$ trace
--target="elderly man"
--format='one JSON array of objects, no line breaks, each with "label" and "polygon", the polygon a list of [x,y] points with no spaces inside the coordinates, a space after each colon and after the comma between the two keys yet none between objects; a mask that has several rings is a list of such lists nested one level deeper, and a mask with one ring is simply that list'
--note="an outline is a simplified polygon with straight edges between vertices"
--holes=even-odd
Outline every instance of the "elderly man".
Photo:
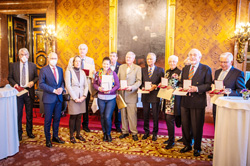
[{"label": "elderly man", "polygon": [[149,126],[150,105],[151,103],[153,115],[153,124],[154,122],[153,129],[153,135],[152,140],[155,141],[157,140],[158,127],[159,109],[159,104],[160,100],[157,96],[159,90],[157,87],[160,82],[161,84],[161,77],[164,77],[164,69],[163,69],[159,67],[155,66],[156,59],[156,55],[153,53],[148,53],[147,58],[147,63],[148,67],[146,67],[142,68],[142,83],[141,87],[145,89],[145,82],[151,82],[151,88],[149,89],[150,93],[148,94],[142,94],[142,98],[141,100],[143,104],[144,125],[144,129],[145,133],[142,138],[144,140],[148,138],[150,133]]},{"label": "elderly man", "polygon": [[41,69],[40,71],[39,78],[39,87],[44,90],[43,91],[43,98],[42,98],[44,105],[45,120],[44,121],[44,129],[46,140],[46,146],[48,147],[52,147],[50,130],[52,118],[53,118],[53,135],[52,142],[55,142],[63,144],[66,143],[58,137],[58,132],[60,119],[61,115],[62,105],[63,100],[62,93],[64,89],[64,83],[63,72],[62,68],[56,66],[58,58],[57,54],[53,52],[51,53],[50,53],[48,58],[49,64]]},{"label": "elderly man", "polygon": [[202,138],[204,121],[205,115],[205,108],[207,104],[206,92],[210,90],[211,88],[212,79],[211,68],[206,65],[200,63],[201,58],[202,56],[201,52],[197,49],[191,49],[188,54],[190,61],[191,65],[187,65],[183,68],[180,83],[180,87],[183,87],[184,81],[187,80],[191,80],[191,86],[187,90],[188,93],[187,96],[183,96],[181,100],[181,118],[182,126],[183,140],[185,147],[179,151],[182,153],[192,150],[192,143],[190,131],[192,127],[194,139],[194,156],[200,156],[201,146],[201,142]]},{"label": "elderly man", "polygon": [[17,96],[18,118],[18,129],[19,141],[23,140],[22,139],[22,133],[23,133],[22,129],[22,125],[23,107],[25,104],[26,116],[26,131],[29,138],[35,138],[35,135],[33,135],[32,130],[33,126],[32,122],[33,116],[33,104],[35,96],[34,85],[37,82],[38,78],[36,66],[33,62],[28,62],[29,54],[28,50],[25,48],[21,48],[18,53],[19,55],[19,61],[15,63],[10,67],[10,71],[8,77],[9,83],[16,88],[20,87],[24,88],[28,90],[28,93],[26,93],[18,97]]},{"label": "elderly man", "polygon": [[[110,66],[111,70],[116,72],[117,74],[119,69],[119,68],[121,64],[117,62],[118,57],[116,52],[111,52],[110,56],[109,57],[111,61],[111,65]],[[121,114],[120,110],[118,110],[117,104],[114,110],[115,118],[114,122],[116,127],[116,131],[119,132],[121,132],[121,127],[120,129],[121,121]]]},{"label": "elderly man", "polygon": [[[225,88],[229,88],[233,91],[230,94],[230,96],[241,96],[240,90],[247,88],[245,87],[244,78],[244,72],[237,69],[232,66],[233,62],[233,57],[232,53],[228,52],[227,52],[220,54],[220,65],[221,69],[216,70],[215,73],[214,80],[219,80],[223,81]],[[213,104],[213,111],[214,125],[215,127],[216,113],[216,106],[217,105]],[[211,158],[214,156],[210,155],[207,157]],[[210,94],[211,98],[213,95]]]},{"label": "elderly man", "polygon": [[[88,52],[88,48],[86,44],[80,44],[78,48],[79,50],[80,58],[81,56],[82,60],[81,65],[82,63],[81,69],[85,69],[89,70],[89,72],[93,71],[94,72],[95,67],[94,60],[90,57],[86,56],[87,52]],[[93,87],[92,89],[91,79],[88,75],[86,72],[86,74],[88,79],[89,91],[86,100],[86,113],[83,114],[83,119],[82,126],[84,131],[89,132],[90,132],[90,130],[88,126],[89,122],[89,112],[88,108],[90,99],[90,95],[92,92]],[[73,58],[74,57],[70,58],[68,65],[68,69],[70,70],[73,66]],[[92,75],[95,73],[90,73],[88,74]]]},{"label": "elderly man", "polygon": [[128,52],[126,55],[126,64],[121,65],[118,72],[118,77],[120,81],[125,80],[127,81],[127,85],[126,90],[120,92],[121,95],[125,101],[127,105],[127,107],[122,109],[121,111],[122,123],[122,135],[119,136],[120,139],[122,139],[128,136],[129,136],[128,124],[132,133],[132,137],[134,141],[138,140],[137,132],[138,134],[137,127],[137,108],[136,104],[138,100],[138,96],[137,91],[141,84],[141,67],[137,65],[133,64],[136,55],[132,52]]}]

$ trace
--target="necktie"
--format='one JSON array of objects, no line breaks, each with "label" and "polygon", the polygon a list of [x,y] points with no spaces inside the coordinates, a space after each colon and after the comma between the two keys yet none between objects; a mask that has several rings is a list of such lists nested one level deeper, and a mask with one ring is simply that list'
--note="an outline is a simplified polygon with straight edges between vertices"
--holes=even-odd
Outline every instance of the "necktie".
[{"label": "necktie", "polygon": [[188,76],[188,79],[191,80],[193,78],[194,74],[194,66],[192,66]]},{"label": "necktie", "polygon": [[56,81],[57,83],[57,77],[55,67],[53,67],[53,73]]},{"label": "necktie", "polygon": [[82,59],[81,62],[81,69],[84,69],[84,59]]},{"label": "necktie", "polygon": [[226,72],[227,71],[222,71],[218,78],[218,80],[224,80],[224,79]]},{"label": "necktie", "polygon": [[22,73],[22,81],[21,82],[22,86],[25,86],[26,80],[26,74],[25,70],[26,72],[25,68],[25,64],[23,64]]},{"label": "necktie", "polygon": [[149,69],[148,74],[149,78],[153,77],[152,76],[152,68],[150,68],[150,71]]}]

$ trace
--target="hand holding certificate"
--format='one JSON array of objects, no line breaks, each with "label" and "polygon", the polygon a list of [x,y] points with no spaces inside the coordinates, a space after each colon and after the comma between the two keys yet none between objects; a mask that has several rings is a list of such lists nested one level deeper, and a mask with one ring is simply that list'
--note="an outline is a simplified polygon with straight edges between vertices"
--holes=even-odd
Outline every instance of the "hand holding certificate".
[{"label": "hand holding certificate", "polygon": [[211,92],[209,93],[212,94],[220,94],[224,92],[224,85],[222,80],[215,80],[215,83],[213,87]]},{"label": "hand holding certificate", "polygon": [[183,83],[184,81],[183,86],[183,91],[187,91],[189,88],[190,90],[190,88],[192,85],[192,80],[184,80]]},{"label": "hand holding certificate", "polygon": [[120,86],[119,90],[126,90],[127,88],[127,80],[120,80]]},{"label": "hand holding certificate", "polygon": [[152,82],[146,81],[145,82],[145,90],[148,91],[150,90],[152,86]]},{"label": "hand holding certificate", "polygon": [[161,88],[166,88],[168,85],[168,79],[167,78],[163,78],[162,76],[161,81],[160,89]]},{"label": "hand holding certificate", "polygon": [[113,75],[103,75],[102,78],[101,86],[103,89],[103,91],[110,91],[112,88],[113,81],[112,83],[113,79]]}]

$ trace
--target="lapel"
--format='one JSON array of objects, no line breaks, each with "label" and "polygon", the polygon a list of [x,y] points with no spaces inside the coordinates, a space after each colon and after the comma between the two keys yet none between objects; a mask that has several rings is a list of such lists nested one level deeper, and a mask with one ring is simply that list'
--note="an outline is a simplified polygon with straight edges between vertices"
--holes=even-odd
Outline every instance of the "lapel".
[{"label": "lapel", "polygon": [[28,62],[28,67],[29,77],[29,81],[33,80],[31,79],[32,73],[31,64],[32,63]]},{"label": "lapel", "polygon": [[155,76],[156,78],[157,72],[157,67],[156,65],[152,75],[150,79],[153,80],[154,80]]},{"label": "lapel", "polygon": [[[201,76],[203,71],[201,69],[201,64],[199,63],[198,67],[195,73],[194,74],[193,78],[192,79],[192,85],[194,81],[195,83],[195,79],[196,81],[198,76],[199,78],[200,74]],[[189,69],[190,69],[190,68],[189,67]]]},{"label": "lapel", "polygon": [[[56,81],[53,73],[52,70],[48,64],[47,69],[47,71],[50,77],[51,75],[52,78],[50,79],[55,81],[54,82],[57,86],[57,82]],[[59,70],[58,73],[59,75]],[[60,78],[60,77],[59,76],[59,78]]]},{"label": "lapel", "polygon": [[230,70],[227,74],[223,81],[223,82],[227,82],[225,81],[228,80],[233,73],[234,67],[232,66]]},{"label": "lapel", "polygon": [[[126,74],[128,75],[134,71],[134,66],[135,68],[134,64],[132,64],[130,69],[128,73]],[[126,70],[128,66],[127,65],[126,63]]]},{"label": "lapel", "polygon": [[223,69],[219,69],[218,72],[215,73],[215,78],[213,79],[217,80],[222,70]]}]

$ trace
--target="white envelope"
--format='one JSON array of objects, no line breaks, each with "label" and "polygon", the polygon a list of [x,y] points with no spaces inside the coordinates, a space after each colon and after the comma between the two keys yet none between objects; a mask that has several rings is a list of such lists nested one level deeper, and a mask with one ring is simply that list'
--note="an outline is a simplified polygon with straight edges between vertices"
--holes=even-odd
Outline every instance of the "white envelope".
[{"label": "white envelope", "polygon": [[113,79],[113,75],[102,75],[102,79],[101,86],[104,90],[104,91],[108,91],[112,89]]},{"label": "white envelope", "polygon": [[216,90],[220,90],[224,88],[224,85],[222,80],[215,80],[215,88]]},{"label": "white envelope", "polygon": [[127,80],[120,80],[120,89],[123,89],[127,88]]},{"label": "white envelope", "polygon": [[188,90],[186,89],[190,89],[189,88],[192,84],[192,80],[185,80],[187,79],[183,80],[183,89]]},{"label": "white envelope", "polygon": [[163,77],[161,79],[161,86],[168,86],[168,79]]},{"label": "white envelope", "polygon": [[150,90],[152,85],[152,82],[146,81],[145,82],[145,90]]}]

